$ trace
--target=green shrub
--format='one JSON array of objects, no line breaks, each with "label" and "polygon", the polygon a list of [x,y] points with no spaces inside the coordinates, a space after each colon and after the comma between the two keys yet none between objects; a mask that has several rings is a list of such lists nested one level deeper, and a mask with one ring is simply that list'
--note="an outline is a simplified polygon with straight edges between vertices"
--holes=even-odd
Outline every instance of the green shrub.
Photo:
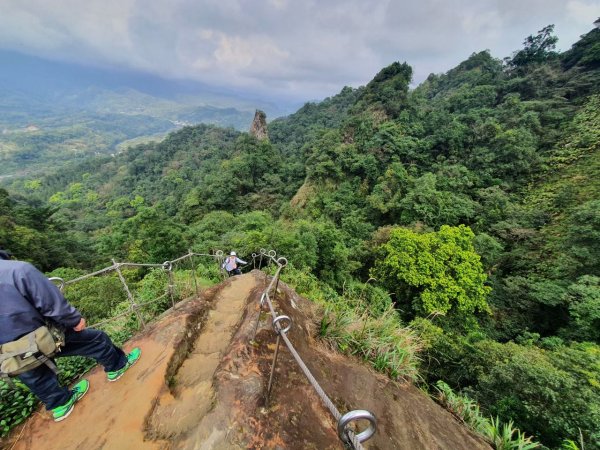
[{"label": "green shrub", "polygon": [[[78,309],[90,324],[100,321],[113,315],[115,306],[127,298],[127,296],[122,284],[115,272],[110,272],[106,274],[85,279],[66,286],[63,292],[68,301]],[[81,271],[75,271],[61,268],[56,270],[48,275],[62,277],[65,281],[71,280],[81,275]]]},{"label": "green shrub", "polygon": [[428,382],[433,383],[442,377],[454,388],[466,393],[480,404],[486,414],[497,416],[504,424],[513,421],[515,426],[531,435],[548,447],[556,448],[566,439],[577,441],[581,432],[586,449],[600,449],[600,432],[597,426],[600,421],[600,347],[591,343],[574,343],[566,346],[559,338],[541,338],[535,333],[523,333],[519,339],[520,344],[512,342],[500,343],[489,340],[476,331],[465,335],[444,330],[427,319],[416,319],[410,324],[423,342],[421,373]]},{"label": "green shrub", "polygon": [[558,447],[564,439],[577,439],[581,429],[587,449],[600,449],[600,430],[597,425],[600,421],[600,347],[592,344],[575,344],[551,350],[546,350],[533,346],[524,346],[513,343],[502,344],[490,341],[481,341],[472,346],[473,351],[465,356],[462,363],[471,369],[476,382],[468,389],[489,412],[506,422],[513,420],[518,427],[532,433],[547,446]]},{"label": "green shrub", "polygon": [[6,436],[11,429],[27,419],[37,405],[38,402],[35,396],[21,383],[16,380],[14,389],[2,381],[0,381],[0,436]]},{"label": "green shrub", "polygon": [[450,314],[463,318],[472,316],[476,312],[488,312],[489,308],[486,298],[492,288],[485,285],[487,278],[478,254],[474,250],[473,243],[474,235],[470,228],[464,226],[452,227],[443,225],[438,232],[424,233],[419,234],[405,228],[392,228],[389,240],[378,248],[379,256],[370,272],[371,276],[381,281],[391,292],[395,292],[399,300],[406,309],[411,309],[410,317],[419,316],[423,317],[432,314]]}]

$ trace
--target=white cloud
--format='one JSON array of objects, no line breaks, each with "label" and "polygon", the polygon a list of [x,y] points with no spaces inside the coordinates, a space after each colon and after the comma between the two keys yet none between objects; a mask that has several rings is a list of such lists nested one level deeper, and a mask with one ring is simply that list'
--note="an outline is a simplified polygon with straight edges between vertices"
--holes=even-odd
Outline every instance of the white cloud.
[{"label": "white cloud", "polygon": [[482,11],[476,12],[466,11],[461,22],[462,28],[465,32],[474,35],[480,35],[484,33],[497,32],[502,28],[503,22],[502,18],[493,10],[488,11]]},{"label": "white cloud", "polygon": [[230,71],[242,70],[251,66],[261,66],[268,63],[276,65],[279,61],[288,57],[289,53],[279,49],[276,44],[267,38],[263,38],[254,36],[248,39],[237,36],[229,36],[222,34],[219,40],[219,45],[214,55],[219,67],[225,70]]},{"label": "white cloud", "polygon": [[568,16],[577,23],[582,25],[586,25],[595,20],[600,14],[600,2],[597,1],[593,2],[588,2],[577,0],[570,0],[567,4],[567,8]]},{"label": "white cloud", "polygon": [[416,81],[422,81],[429,73],[449,70],[473,52],[490,49],[494,56],[501,58],[520,48],[524,38],[551,23],[555,23],[561,49],[566,49],[582,34],[590,30],[593,22],[600,14],[600,0],[422,0],[418,2],[402,2],[395,0],[306,0],[300,1],[278,0],[249,1],[237,0],[89,0],[21,0],[17,2],[3,2],[0,18],[0,47],[57,59],[146,71],[164,77],[191,79],[208,83],[299,99],[312,99],[334,94],[344,86],[365,84],[383,67],[397,60],[413,65]]},{"label": "white cloud", "polygon": [[285,9],[288,3],[288,1],[286,0],[269,0],[269,3],[277,9],[283,10],[284,9]]}]

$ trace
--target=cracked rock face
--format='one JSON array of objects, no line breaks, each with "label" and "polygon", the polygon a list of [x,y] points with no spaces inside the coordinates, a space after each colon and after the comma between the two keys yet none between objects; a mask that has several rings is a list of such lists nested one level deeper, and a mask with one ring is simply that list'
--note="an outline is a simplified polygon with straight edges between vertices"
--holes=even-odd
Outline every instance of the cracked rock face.
[{"label": "cracked rock face", "polygon": [[263,140],[268,139],[267,125],[266,120],[266,114],[262,111],[256,110],[254,119],[251,126],[250,130],[250,134],[254,136],[259,140]]}]

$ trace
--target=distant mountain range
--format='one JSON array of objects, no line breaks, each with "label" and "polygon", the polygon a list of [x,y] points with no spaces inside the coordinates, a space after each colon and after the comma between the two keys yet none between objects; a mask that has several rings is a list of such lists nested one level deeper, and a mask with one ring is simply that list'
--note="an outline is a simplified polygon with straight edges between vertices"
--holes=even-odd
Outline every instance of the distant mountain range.
[{"label": "distant mountain range", "polygon": [[[99,107],[112,106],[111,102],[103,106],[103,96],[114,93],[112,100],[120,96],[126,104],[133,96],[138,104],[142,97],[146,103],[165,104],[187,108],[210,106],[214,108],[233,108],[242,112],[263,109],[271,119],[294,112],[299,105],[295,104],[285,104],[254,97],[235,90],[216,89],[203,83],[183,80],[169,80],[138,72],[88,67],[70,63],[53,61],[10,51],[0,50],[0,109],[0,122],[4,121],[4,111],[8,105],[25,107],[28,113],[36,116],[44,112],[45,107],[52,110],[94,110]],[[33,105],[35,109],[28,110]]]},{"label": "distant mountain range", "polygon": [[256,108],[264,110],[270,119],[292,112],[298,105],[278,105],[233,91],[225,92],[197,82],[167,80],[145,74],[86,67],[70,63],[51,61],[14,52],[0,50],[0,176],[11,176],[18,173],[36,171],[38,167],[57,167],[70,160],[92,154],[113,153],[129,142],[159,138],[182,126],[203,123],[244,130],[249,128]]}]

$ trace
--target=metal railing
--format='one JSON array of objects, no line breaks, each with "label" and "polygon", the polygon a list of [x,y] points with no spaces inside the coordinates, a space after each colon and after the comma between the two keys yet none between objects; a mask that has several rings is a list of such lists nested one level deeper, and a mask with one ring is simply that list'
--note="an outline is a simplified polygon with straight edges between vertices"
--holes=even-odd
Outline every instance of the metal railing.
[{"label": "metal railing", "polygon": [[[252,254],[255,269],[258,258],[258,266],[262,267],[263,259],[267,260],[267,267],[271,262],[277,265],[276,271],[267,287],[261,296],[260,309],[266,304],[270,311],[272,318],[272,326],[277,338],[266,395],[267,403],[269,400],[272,388],[275,369],[278,357],[280,344],[282,340],[309,381],[325,405],[329,410],[337,422],[337,434],[341,441],[352,449],[359,450],[364,449],[361,443],[372,437],[376,433],[377,422],[375,416],[367,410],[354,410],[342,415],[335,406],[314,377],[294,347],[287,335],[292,326],[292,319],[285,315],[279,315],[274,308],[271,296],[271,291],[274,299],[276,299],[281,272],[288,263],[287,259],[283,257],[278,258],[274,249],[268,252],[262,248],[259,254]],[[370,423],[366,429],[356,435],[348,426],[358,420],[366,420]],[[255,336],[260,322],[260,310],[254,332]]]},{"label": "metal railing", "polygon": [[[146,323],[140,309],[158,302],[168,297],[171,303],[171,307],[175,307],[175,292],[174,269],[185,261],[187,261],[191,270],[191,275],[195,294],[199,295],[199,289],[196,275],[197,267],[195,263],[194,257],[208,257],[216,260],[219,266],[219,271],[223,276],[222,263],[224,254],[221,250],[217,250],[214,254],[200,253],[196,253],[189,250],[188,253],[178,258],[159,264],[124,262],[117,262],[112,258],[112,265],[88,274],[66,281],[59,277],[52,277],[48,279],[53,282],[58,283],[59,289],[63,292],[70,286],[91,278],[115,272],[119,279],[126,294],[129,305],[126,311],[88,326],[97,328],[114,321],[120,318],[135,314],[139,325],[139,329],[145,329]],[[150,268],[161,269],[167,273],[168,279],[165,291],[162,295],[144,302],[137,302],[121,270],[125,268]]]}]

